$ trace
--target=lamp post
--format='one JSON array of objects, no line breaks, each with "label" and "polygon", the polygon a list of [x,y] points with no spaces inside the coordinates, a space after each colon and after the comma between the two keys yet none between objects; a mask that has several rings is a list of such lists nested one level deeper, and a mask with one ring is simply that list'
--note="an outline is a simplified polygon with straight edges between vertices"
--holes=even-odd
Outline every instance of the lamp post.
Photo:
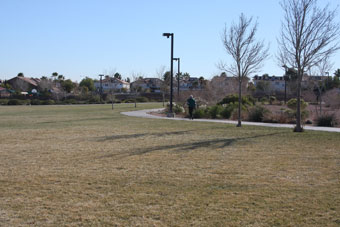
[{"label": "lamp post", "polygon": [[166,36],[167,38],[171,37],[171,59],[170,63],[171,67],[170,76],[171,76],[170,83],[170,105],[169,112],[167,116],[170,117],[174,117],[173,110],[173,52],[174,34],[172,33],[163,33],[163,36]]},{"label": "lamp post", "polygon": [[284,104],[286,104],[287,94],[287,86],[286,88],[287,77],[288,67],[285,65],[281,66],[285,69],[285,74],[284,78],[285,84],[285,91],[284,100]]},{"label": "lamp post", "polygon": [[329,87],[328,84],[329,86],[329,72],[325,72],[326,75],[327,73],[327,85],[326,83],[327,87],[326,89],[330,88]]},{"label": "lamp post", "polygon": [[178,86],[177,89],[178,100],[179,98],[180,84],[180,58],[174,58],[173,60],[177,61],[178,63],[178,67],[177,82],[178,83],[177,86]]},{"label": "lamp post", "polygon": [[100,79],[100,102],[102,102],[102,91],[103,93],[102,84],[102,77],[105,76],[101,74],[99,75]]}]

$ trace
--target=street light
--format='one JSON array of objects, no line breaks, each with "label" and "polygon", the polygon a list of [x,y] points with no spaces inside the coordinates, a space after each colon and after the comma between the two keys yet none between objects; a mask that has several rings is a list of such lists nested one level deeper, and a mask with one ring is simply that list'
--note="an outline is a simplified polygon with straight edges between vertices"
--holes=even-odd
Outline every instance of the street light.
[{"label": "street light", "polygon": [[101,74],[99,75],[100,79],[100,102],[102,102],[102,91],[103,93],[102,84],[102,77],[105,76]]},{"label": "street light", "polygon": [[180,85],[180,58],[173,58],[173,60],[178,61],[178,73],[177,78],[178,86],[177,91],[178,95],[177,93],[178,96],[178,100],[179,99],[179,95]]},{"label": "street light", "polygon": [[170,117],[174,117],[173,110],[173,103],[172,105],[173,99],[173,52],[174,34],[172,33],[163,33],[163,37],[164,36],[168,38],[171,37],[171,54],[170,63],[171,67],[170,76],[171,76],[170,83],[170,107],[169,112],[167,116]]},{"label": "street light", "polygon": [[287,79],[287,75],[288,69],[287,65],[284,65],[281,67],[285,68],[285,74],[284,78],[285,84],[285,91],[284,100],[284,104],[286,104],[287,94],[286,83]]}]

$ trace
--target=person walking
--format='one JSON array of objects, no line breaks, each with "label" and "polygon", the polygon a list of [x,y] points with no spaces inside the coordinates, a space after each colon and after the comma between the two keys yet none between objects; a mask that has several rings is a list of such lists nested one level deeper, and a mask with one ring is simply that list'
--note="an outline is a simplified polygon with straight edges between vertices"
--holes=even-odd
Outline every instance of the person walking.
[{"label": "person walking", "polygon": [[193,111],[196,107],[196,102],[194,98],[193,99],[193,95],[190,95],[189,99],[187,99],[187,103],[189,110],[190,119],[194,120],[193,119]]}]

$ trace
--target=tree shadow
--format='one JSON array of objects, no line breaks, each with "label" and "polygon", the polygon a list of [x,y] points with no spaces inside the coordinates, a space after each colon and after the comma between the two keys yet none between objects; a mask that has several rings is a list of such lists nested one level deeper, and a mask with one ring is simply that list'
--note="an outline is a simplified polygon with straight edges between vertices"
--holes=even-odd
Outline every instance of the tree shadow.
[{"label": "tree shadow", "polygon": [[114,119],[111,117],[103,117],[101,118],[89,118],[81,119],[69,120],[53,121],[38,122],[37,124],[45,124],[62,123],[67,123],[76,122],[93,121],[110,120]]},{"label": "tree shadow", "polygon": [[[164,145],[138,149],[133,152],[110,154],[100,157],[103,158],[107,158],[116,156],[120,158],[124,158],[132,156],[137,156],[159,151],[167,151],[176,153],[177,152],[188,152],[203,148],[215,150],[213,149],[220,149],[225,148],[231,146],[235,143],[241,141],[245,141],[263,137],[268,137],[277,135],[285,133],[283,132],[277,132],[279,133],[274,133],[257,135],[245,137],[233,138],[223,138],[207,140],[192,142],[183,143],[172,145]],[[184,133],[188,131],[184,131]]]},{"label": "tree shadow", "polygon": [[136,138],[148,136],[161,137],[173,135],[182,135],[187,134],[195,130],[188,130],[186,131],[176,131],[172,132],[156,133],[144,133],[136,134],[120,135],[116,135],[101,137],[98,140],[99,142],[111,140],[127,139],[131,139]]}]

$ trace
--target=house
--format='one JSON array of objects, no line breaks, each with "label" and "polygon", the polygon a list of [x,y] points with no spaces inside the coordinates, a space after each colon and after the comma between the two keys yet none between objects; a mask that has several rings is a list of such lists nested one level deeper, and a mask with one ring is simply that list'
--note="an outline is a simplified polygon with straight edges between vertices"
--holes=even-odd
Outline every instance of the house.
[{"label": "house", "polygon": [[253,79],[254,85],[257,89],[259,86],[264,87],[261,89],[265,89],[267,93],[268,92],[272,93],[277,92],[284,92],[285,90],[285,81],[283,76],[281,77],[273,76],[269,76],[265,74],[266,75],[261,76],[255,75]]},{"label": "house", "polygon": [[11,93],[8,89],[1,87],[0,88],[0,98],[6,98],[10,97]]},{"label": "house", "polygon": [[130,83],[124,81],[113,77],[106,76],[100,83],[100,81],[96,81],[95,80],[94,85],[97,91],[100,91],[101,87],[103,92],[111,92],[109,91],[120,92],[124,91],[128,92],[130,89]]},{"label": "house", "polygon": [[11,85],[12,89],[19,91],[23,91],[26,92],[33,90],[31,89],[37,89],[40,81],[40,79],[36,78],[32,78],[17,76],[7,81],[7,83]]},{"label": "house", "polygon": [[[195,77],[188,77],[190,78],[185,78],[187,79],[180,80],[180,91],[195,90],[201,90],[203,88],[201,82],[200,84],[199,78]],[[178,81],[174,82],[174,87],[177,88],[177,82]]]},{"label": "house", "polygon": [[131,83],[131,90],[136,91],[147,92],[147,91],[155,93],[159,93],[161,92],[161,88],[163,84],[163,81],[158,78],[144,78],[135,81]]},{"label": "house", "polygon": [[[214,76],[211,80],[209,84],[209,87],[214,90],[222,92],[228,94],[238,94],[239,90],[239,85],[238,78],[236,77],[229,77],[224,73],[223,73],[219,76]],[[246,91],[248,86],[249,79],[248,78],[244,78],[241,89],[242,91]]]}]

